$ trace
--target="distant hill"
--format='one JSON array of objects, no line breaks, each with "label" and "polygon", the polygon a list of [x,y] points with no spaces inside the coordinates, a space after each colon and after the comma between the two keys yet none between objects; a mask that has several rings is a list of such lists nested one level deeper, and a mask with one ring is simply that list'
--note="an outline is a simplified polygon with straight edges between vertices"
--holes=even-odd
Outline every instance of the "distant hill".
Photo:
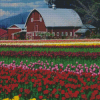
[{"label": "distant hill", "polygon": [[25,24],[25,23],[30,12],[26,12],[24,13],[19,14],[15,16],[14,16],[1,20],[0,21],[0,28],[6,29],[10,26],[14,24]]}]

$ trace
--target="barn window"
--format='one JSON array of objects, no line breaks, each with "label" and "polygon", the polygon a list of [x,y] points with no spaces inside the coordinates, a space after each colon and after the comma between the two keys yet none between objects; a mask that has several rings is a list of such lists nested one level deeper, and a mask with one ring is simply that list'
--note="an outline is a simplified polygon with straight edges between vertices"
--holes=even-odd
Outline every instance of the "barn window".
[{"label": "barn window", "polygon": [[50,36],[50,32],[48,32],[48,36]]},{"label": "barn window", "polygon": [[59,36],[59,32],[57,32],[57,36]]},{"label": "barn window", "polygon": [[65,32],[65,36],[68,36],[68,32]]},{"label": "barn window", "polygon": [[35,25],[34,27],[34,31],[38,31],[38,25]]},{"label": "barn window", "polygon": [[34,33],[33,31],[33,35],[34,37]]},{"label": "barn window", "polygon": [[42,18],[40,16],[40,22],[42,22]]},{"label": "barn window", "polygon": [[64,32],[62,32],[61,35],[64,36]]},{"label": "barn window", "polygon": [[70,36],[72,36],[72,32],[70,32]]},{"label": "barn window", "polygon": [[31,22],[33,22],[33,18],[31,18]]},{"label": "barn window", "polygon": [[74,34],[73,32],[74,36],[76,36],[75,31]]},{"label": "barn window", "polygon": [[54,35],[52,36],[55,36],[55,32],[51,33]]},{"label": "barn window", "polygon": [[37,33],[35,33],[35,36],[37,36]]},{"label": "barn window", "polygon": [[47,37],[48,35],[47,31],[46,33],[45,33]]},{"label": "barn window", "polygon": [[74,33],[76,38],[77,36],[78,38],[78,35]]},{"label": "barn window", "polygon": [[46,36],[50,36],[50,32],[46,32]]},{"label": "barn window", "polygon": [[38,33],[39,36],[41,36],[41,33]]}]

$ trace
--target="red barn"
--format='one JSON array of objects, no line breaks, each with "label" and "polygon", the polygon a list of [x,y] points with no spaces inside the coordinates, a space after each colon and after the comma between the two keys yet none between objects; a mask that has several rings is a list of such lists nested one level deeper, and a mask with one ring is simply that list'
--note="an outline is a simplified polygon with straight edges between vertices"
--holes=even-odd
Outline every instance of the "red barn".
[{"label": "red barn", "polygon": [[14,36],[16,32],[20,32],[25,29],[24,24],[15,24],[11,26],[8,28],[8,38],[9,40],[14,39],[18,38]]},{"label": "red barn", "polygon": [[37,32],[49,32],[53,34],[54,34],[55,37],[59,38],[63,36],[66,36],[66,39],[68,36],[72,37],[77,35],[75,35],[75,31],[76,31],[81,27],[83,26],[82,22],[79,16],[74,10],[70,9],[60,9],[56,8],[58,9],[54,8],[43,8],[39,9],[36,9],[32,10],[28,17],[26,22],[25,24],[26,30],[27,28],[26,38],[33,39],[40,39],[40,36],[37,35]]},{"label": "red barn", "polygon": [[8,39],[8,35],[6,30],[2,29],[0,29],[0,39]]}]

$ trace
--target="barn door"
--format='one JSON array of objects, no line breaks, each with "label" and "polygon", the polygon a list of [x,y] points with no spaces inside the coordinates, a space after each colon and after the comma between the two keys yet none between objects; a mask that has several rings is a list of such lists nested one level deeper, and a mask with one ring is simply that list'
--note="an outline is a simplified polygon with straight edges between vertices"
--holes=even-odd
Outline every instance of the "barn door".
[{"label": "barn door", "polygon": [[34,27],[34,31],[38,31],[38,25],[35,25]]}]

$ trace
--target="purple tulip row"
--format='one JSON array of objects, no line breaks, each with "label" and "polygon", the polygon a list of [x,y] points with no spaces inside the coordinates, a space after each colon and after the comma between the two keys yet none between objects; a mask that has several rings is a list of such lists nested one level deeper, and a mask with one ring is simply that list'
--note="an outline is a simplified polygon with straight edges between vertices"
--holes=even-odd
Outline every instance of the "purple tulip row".
[{"label": "purple tulip row", "polygon": [[17,47],[30,48],[34,48],[32,47],[38,48],[36,47],[41,48],[100,48],[100,45],[96,45],[86,46],[41,46],[35,45],[37,46],[27,45],[0,45],[0,47],[5,47],[3,48],[12,47],[19,48]]}]

